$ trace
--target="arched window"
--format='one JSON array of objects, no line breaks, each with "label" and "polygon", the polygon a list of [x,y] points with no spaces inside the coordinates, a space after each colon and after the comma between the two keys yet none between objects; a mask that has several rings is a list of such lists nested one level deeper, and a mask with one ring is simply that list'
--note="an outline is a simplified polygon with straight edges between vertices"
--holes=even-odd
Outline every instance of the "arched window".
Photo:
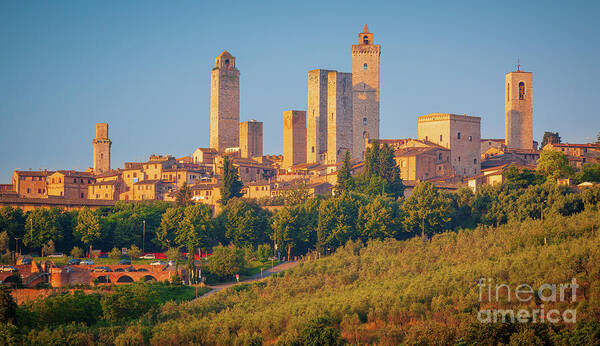
[{"label": "arched window", "polygon": [[363,119],[363,125],[365,125],[366,127],[367,123],[367,119],[365,116]]},{"label": "arched window", "polygon": [[229,66],[229,59],[226,59],[224,64],[226,68],[227,67]]},{"label": "arched window", "polygon": [[525,86],[524,82],[520,82],[519,85],[519,100],[524,100],[525,92]]},{"label": "arched window", "polygon": [[366,64],[368,63],[364,63],[363,67],[365,71],[366,70],[367,70],[368,65]]},{"label": "arched window", "polygon": [[506,93],[507,97],[507,101],[510,101],[510,83],[508,83],[507,86],[507,91]]},{"label": "arched window", "polygon": [[369,44],[368,36],[366,34],[363,38],[363,43],[365,44]]}]

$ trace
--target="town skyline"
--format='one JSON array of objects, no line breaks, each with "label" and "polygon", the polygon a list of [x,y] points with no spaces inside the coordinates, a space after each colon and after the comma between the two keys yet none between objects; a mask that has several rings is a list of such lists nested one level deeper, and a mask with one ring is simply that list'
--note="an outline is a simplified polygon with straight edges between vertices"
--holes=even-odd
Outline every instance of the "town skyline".
[{"label": "town skyline", "polygon": [[[364,24],[368,24],[381,48],[381,138],[417,138],[416,118],[436,111],[482,117],[482,138],[504,138],[504,74],[516,69],[517,57],[523,65],[523,70],[534,72],[534,139],[540,141],[544,131],[558,131],[565,142],[590,142],[595,140],[600,122],[593,112],[598,102],[587,80],[599,75],[598,67],[591,64],[598,56],[598,48],[586,46],[584,37],[573,35],[586,26],[576,23],[573,15],[570,30],[560,33],[553,32],[556,43],[517,38],[511,43],[505,38],[515,33],[514,28],[500,37],[494,46],[501,51],[491,56],[476,34],[454,41],[455,45],[465,44],[462,50],[452,59],[430,53],[450,32],[436,38],[431,32],[401,33],[389,19],[355,19],[350,16],[334,26],[299,25],[292,29],[286,28],[283,33],[311,37],[292,45],[281,42],[279,55],[272,57],[278,36],[268,30],[263,39],[231,40],[235,33],[210,29],[211,44],[189,53],[180,53],[177,59],[148,54],[149,63],[141,68],[134,63],[134,59],[154,51],[149,47],[169,40],[165,30],[162,37],[137,41],[143,48],[138,55],[105,37],[107,50],[96,58],[99,63],[113,51],[115,60],[97,65],[75,64],[71,69],[66,66],[68,61],[40,63],[24,50],[8,56],[0,65],[8,79],[0,86],[9,99],[0,116],[8,127],[26,127],[28,131],[14,131],[2,137],[0,144],[7,149],[17,138],[26,142],[7,153],[1,165],[0,180],[8,182],[13,169],[86,169],[91,166],[91,142],[96,122],[110,122],[113,167],[122,167],[125,161],[140,161],[152,154],[190,155],[195,148],[208,146],[209,105],[210,101],[209,80],[214,57],[226,49],[236,57],[240,75],[240,121],[255,119],[264,123],[264,153],[282,154],[282,112],[291,109],[306,109],[307,70],[319,68],[351,72],[351,61],[349,47]],[[17,76],[12,70],[19,58],[28,57],[17,66],[38,68],[38,85],[32,75]],[[568,54],[557,51],[553,57],[543,55],[568,39],[575,49]],[[63,46],[79,54],[79,58],[90,58],[96,50],[81,52],[76,40]],[[23,48],[36,39],[23,34],[23,42],[3,41],[9,48]],[[422,50],[406,55],[400,43],[403,39],[412,48],[422,45]],[[558,73],[569,56],[572,60],[568,73]],[[182,48],[194,40],[186,36],[175,44]],[[45,47],[48,54],[56,58],[59,47]],[[141,38],[148,34],[142,24],[135,32]],[[150,20],[158,15],[147,10],[141,16]],[[133,34],[127,27],[116,27],[112,31]],[[97,23],[91,23],[89,33],[98,35]],[[75,19],[60,30],[79,27]],[[184,16],[181,26],[189,25],[193,15]],[[16,13],[26,17],[34,14],[22,8]],[[116,68],[114,76],[101,74],[111,68]],[[153,77],[143,73],[153,68],[158,72]],[[535,28],[533,23],[525,23],[524,30]],[[549,11],[545,20],[559,14]],[[123,61],[117,61],[118,52],[125,55]],[[453,30],[467,31],[468,24]],[[31,27],[29,35],[41,34]],[[278,73],[283,65],[287,67],[286,73]],[[62,68],[55,72],[50,70],[54,65]],[[156,100],[150,98],[162,93],[167,92]],[[51,12],[45,20],[56,19]],[[27,97],[19,92],[31,90]],[[571,109],[573,113],[566,115],[564,109]],[[73,5],[75,13],[82,7]],[[406,40],[413,34],[418,39]],[[161,28],[150,31],[160,34]],[[89,66],[89,71],[77,70]],[[43,94],[51,89],[55,94]],[[56,91],[50,86],[56,82]],[[40,47],[28,47],[34,51]]]}]

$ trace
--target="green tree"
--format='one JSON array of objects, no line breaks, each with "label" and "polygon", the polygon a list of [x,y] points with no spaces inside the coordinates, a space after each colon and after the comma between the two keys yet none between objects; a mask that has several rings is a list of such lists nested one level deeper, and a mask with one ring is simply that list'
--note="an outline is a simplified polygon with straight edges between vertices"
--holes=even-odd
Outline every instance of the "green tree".
[{"label": "green tree", "polygon": [[268,233],[270,233],[270,224],[269,222],[270,214],[267,210],[263,209],[256,203],[237,198],[230,201],[226,206],[223,211],[225,234],[227,240],[236,246],[242,248],[249,245],[256,246],[265,242]]},{"label": "green tree", "polygon": [[537,161],[536,171],[543,175],[547,177],[551,177],[555,179],[566,177],[572,174],[573,171],[569,164],[568,157],[564,153],[555,151],[547,150],[542,150],[540,157]]},{"label": "green tree", "polygon": [[269,258],[271,256],[272,252],[271,246],[268,244],[263,244],[258,246],[257,251],[256,250],[258,260],[262,262],[266,262]]},{"label": "green tree", "polygon": [[585,163],[580,171],[576,173],[574,177],[577,184],[585,182],[600,182],[600,163]]},{"label": "green tree", "polygon": [[554,144],[561,143],[561,138],[558,132],[552,132],[546,131],[544,134],[541,145],[542,149],[546,144],[550,143]]},{"label": "green tree", "polygon": [[0,252],[8,251],[9,249],[9,240],[10,242],[9,236],[7,231],[2,231],[4,232],[0,232]]},{"label": "green tree", "polygon": [[117,247],[113,247],[109,254],[109,257],[113,259],[120,259],[122,255],[122,252]]},{"label": "green tree", "polygon": [[375,139],[365,153],[365,163],[363,174],[359,182],[357,182],[360,191],[369,195],[388,195],[394,198],[402,197],[404,190],[404,186],[400,177],[400,171],[396,164],[394,157],[394,149],[387,144],[381,145]]},{"label": "green tree", "polygon": [[51,240],[56,241],[62,238],[63,234],[61,225],[59,219],[61,212],[60,210],[54,208],[49,210],[42,208],[38,208],[28,213],[26,224],[27,224],[28,231],[23,238],[23,244],[32,248],[40,248]]},{"label": "green tree", "polygon": [[357,224],[360,232],[361,240],[366,241],[373,239],[400,238],[402,231],[402,226],[401,222],[403,217],[401,209],[398,203],[387,198],[383,197],[377,197],[368,203],[360,207],[358,213],[358,220]]},{"label": "green tree", "polygon": [[175,241],[176,234],[184,218],[184,208],[175,207],[173,208],[168,208],[162,216],[160,227],[157,230],[156,235],[157,239],[163,247],[167,248],[175,244],[174,239]]},{"label": "green tree", "polygon": [[192,200],[192,192],[190,188],[187,183],[188,182],[184,182],[182,186],[179,189],[176,194],[176,205],[180,207],[184,207],[193,203]]},{"label": "green tree", "polygon": [[0,231],[6,231],[10,239],[21,238],[22,240],[25,232],[25,216],[20,208],[12,208],[7,206],[0,208]]},{"label": "green tree", "polygon": [[519,170],[516,166],[512,165],[503,173],[506,183],[510,188],[526,188],[531,185],[535,185],[540,184],[544,182],[544,177],[537,173],[533,171],[527,169]]},{"label": "green tree", "polygon": [[351,170],[350,155],[349,151],[345,151],[344,160],[342,165],[340,169],[337,174],[337,181],[334,189],[337,194],[354,190],[354,180],[351,174]]},{"label": "green tree", "polygon": [[405,200],[403,207],[406,214],[405,223],[406,229],[416,234],[420,233],[422,237],[429,236],[447,230],[450,224],[450,213],[451,215],[450,201],[441,193],[435,187],[431,182],[420,182],[414,189],[410,197]]},{"label": "green tree", "polygon": [[82,249],[76,246],[71,250],[70,255],[74,258],[79,258],[83,257],[84,253]]},{"label": "green tree", "polygon": [[183,218],[176,231],[174,240],[177,245],[186,247],[189,252],[194,252],[195,248],[200,247],[205,250],[210,246],[210,242],[212,238],[213,229],[212,220],[212,210],[208,205],[202,204],[192,205],[186,207],[183,212]]},{"label": "green tree", "polygon": [[342,246],[349,240],[359,238],[359,232],[356,224],[358,217],[358,211],[363,202],[348,192],[334,198],[324,200],[320,203],[317,234],[318,242],[318,249],[322,254],[327,247],[335,248]]},{"label": "green tree", "polygon": [[79,211],[77,218],[77,224],[75,230],[82,243],[89,245],[90,253],[91,254],[92,247],[92,243],[101,238],[101,231],[100,220],[99,216],[91,210],[85,207]]},{"label": "green tree", "polygon": [[134,259],[139,258],[142,254],[141,249],[135,245],[130,245],[132,246],[128,249],[127,254],[130,258],[130,259]]},{"label": "green tree", "polygon": [[285,205],[296,205],[304,203],[309,196],[309,190],[306,181],[303,181],[294,183],[285,196]]},{"label": "green tree", "polygon": [[11,295],[10,290],[7,286],[0,285],[0,323],[10,323],[14,320],[17,310],[17,305]]},{"label": "green tree", "polygon": [[242,197],[241,188],[242,190],[243,185],[239,178],[238,172],[237,168],[233,165],[233,161],[227,155],[224,157],[223,170],[223,180],[221,190],[221,204],[225,205],[233,198]]},{"label": "green tree", "polygon": [[215,247],[214,246],[212,254],[208,259],[206,267],[209,272],[221,278],[230,278],[236,274],[241,273],[245,266],[244,251],[241,249],[234,246],[226,247],[219,245]]},{"label": "green tree", "polygon": [[179,248],[174,247],[170,247],[165,253],[168,259],[175,261],[179,261],[181,258],[181,253],[179,249]]}]

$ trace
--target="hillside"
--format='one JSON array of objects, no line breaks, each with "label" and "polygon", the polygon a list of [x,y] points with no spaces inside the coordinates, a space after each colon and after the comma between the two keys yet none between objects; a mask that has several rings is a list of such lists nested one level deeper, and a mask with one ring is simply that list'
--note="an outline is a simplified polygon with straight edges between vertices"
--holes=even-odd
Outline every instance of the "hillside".
[{"label": "hillside", "polygon": [[[153,323],[142,333],[137,324],[118,337],[117,341],[147,340],[154,344],[232,344],[269,343],[294,344],[321,341],[329,343],[338,338],[351,343],[407,344],[418,343],[441,344],[460,342],[470,343],[502,343],[542,342],[555,343],[596,342],[600,332],[600,317],[600,239],[598,235],[599,212],[584,212],[570,217],[555,216],[543,222],[533,220],[505,225],[497,229],[488,228],[439,234],[425,242],[419,238],[403,241],[374,241],[364,246],[359,243],[349,243],[330,257],[303,264],[284,274],[256,284],[241,286],[198,301],[164,305]],[[507,284],[513,289],[520,284],[529,284],[535,289],[546,283],[553,284],[569,283],[574,277],[580,286],[575,304],[566,298],[566,303],[545,303],[544,309],[576,309],[578,323],[483,324],[476,320],[479,309],[518,307],[515,298],[508,304],[503,294],[498,303],[479,302],[479,289],[477,285],[479,278],[492,278],[492,284]],[[539,297],[522,306],[531,309],[539,308]]]}]

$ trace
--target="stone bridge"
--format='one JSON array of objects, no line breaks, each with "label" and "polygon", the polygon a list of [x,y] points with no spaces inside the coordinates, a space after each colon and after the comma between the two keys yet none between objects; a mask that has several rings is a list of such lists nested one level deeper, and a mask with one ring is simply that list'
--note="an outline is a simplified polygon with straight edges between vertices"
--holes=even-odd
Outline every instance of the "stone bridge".
[{"label": "stone bridge", "polygon": [[[59,287],[77,285],[92,285],[96,279],[99,284],[126,284],[139,281],[159,281],[170,280],[175,273],[175,268],[167,266],[133,265],[96,265],[92,266],[80,265],[73,266],[60,268],[52,268],[50,283],[52,287]],[[91,271],[98,267],[109,267],[113,272],[101,272]],[[132,267],[137,271],[114,271],[120,269],[124,270]],[[180,275],[182,270],[180,269]]]}]

